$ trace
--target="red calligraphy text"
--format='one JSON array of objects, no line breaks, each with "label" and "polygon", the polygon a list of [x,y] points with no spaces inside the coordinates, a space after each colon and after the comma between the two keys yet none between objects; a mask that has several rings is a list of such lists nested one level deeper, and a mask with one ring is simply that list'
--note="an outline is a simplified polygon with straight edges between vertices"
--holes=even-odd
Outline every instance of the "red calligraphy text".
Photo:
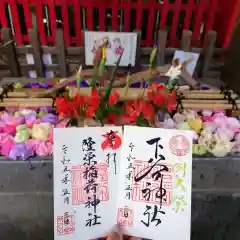
[{"label": "red calligraphy text", "polygon": [[120,226],[129,227],[133,226],[133,210],[128,208],[129,207],[125,207],[123,208],[119,208],[118,210],[117,221]]},{"label": "red calligraphy text", "polygon": [[57,230],[57,235],[65,235],[70,234],[75,232],[75,216],[72,215],[68,216],[67,222],[64,216],[58,216],[56,220]]},{"label": "red calligraphy text", "polygon": [[[137,174],[144,169],[151,166],[152,164],[153,163],[149,164],[148,162],[139,160],[135,160],[133,164],[133,180],[132,189],[131,193],[132,201],[142,202],[155,204],[159,204],[159,198],[157,198],[157,193],[159,190],[161,184],[161,180],[160,179],[156,181],[152,179],[151,175],[155,172],[160,170],[160,166],[158,166],[154,167],[150,173],[143,179],[139,182],[135,182],[134,179]],[[167,206],[169,206],[172,202],[172,167],[168,166],[169,171],[167,172],[162,172],[163,176],[163,179],[162,188],[166,189],[166,194],[163,198],[162,205]],[[149,200],[144,199],[144,193],[143,195],[142,190],[148,187],[149,187],[149,183],[151,183],[151,189],[156,189],[152,191],[151,190],[151,194]]]},{"label": "red calligraphy text", "polygon": [[101,144],[101,148],[104,150],[108,148],[113,149],[111,150],[116,150],[121,146],[122,142],[122,141],[121,137],[117,134],[119,132],[115,131],[111,131],[103,135],[104,139],[103,143]]},{"label": "red calligraphy text", "polygon": [[[78,205],[83,204],[88,201],[88,195],[84,189],[86,185],[87,181],[84,177],[84,173],[87,167],[90,167],[87,165],[78,165],[72,167],[72,178],[71,176],[72,184],[72,204],[74,205]],[[97,170],[97,174],[96,183],[98,184],[96,194],[96,198],[100,200],[101,201],[108,201],[109,199],[108,175],[108,164],[104,163],[99,163],[101,164],[94,164],[94,166]]]}]

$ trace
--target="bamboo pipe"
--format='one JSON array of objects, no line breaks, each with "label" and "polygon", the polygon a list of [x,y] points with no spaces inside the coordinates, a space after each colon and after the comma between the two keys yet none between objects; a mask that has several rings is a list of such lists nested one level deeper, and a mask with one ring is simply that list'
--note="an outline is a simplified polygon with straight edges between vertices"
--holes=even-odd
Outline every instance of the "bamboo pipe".
[{"label": "bamboo pipe", "polygon": [[[200,100],[189,99],[185,99],[181,101],[183,102],[181,103],[188,104],[210,104],[214,106],[216,104],[229,104],[228,100],[216,100],[213,104],[212,100],[198,99]],[[16,102],[25,103],[29,102],[29,99],[27,98],[5,98],[2,103]],[[30,102],[37,103],[41,102],[48,103],[53,102],[53,99],[51,98],[34,98],[30,100],[32,101]],[[130,99],[123,96],[120,96],[120,101],[126,101]],[[236,104],[240,104],[240,100],[236,100]],[[133,99],[135,99],[135,96],[133,96]]]},{"label": "bamboo pipe", "polygon": [[[128,100],[127,99],[131,100],[138,99],[140,95],[141,97],[143,92],[143,89],[138,88],[138,89],[133,88],[129,88],[126,95],[126,91],[125,88],[116,88],[116,89],[120,96],[120,99]],[[196,93],[192,94],[191,92],[182,92],[184,97],[188,99],[210,99],[214,100],[219,99],[223,99],[224,97],[224,95],[219,93],[205,94],[207,93]],[[91,94],[91,88],[81,88],[80,91],[81,96],[90,96]],[[76,93],[77,89],[75,88],[70,88],[69,90],[69,94],[70,96],[74,96]],[[147,99],[147,95],[149,91],[152,91],[150,89],[146,89],[144,93],[143,99]],[[238,96],[235,94],[231,94],[232,98],[234,98]]]},{"label": "bamboo pipe", "polygon": [[[221,92],[209,92],[211,93],[204,92],[200,90],[199,92],[197,91],[191,92],[193,91],[186,91],[182,92],[185,98],[200,99],[224,99],[224,94],[219,93]],[[47,95],[42,94],[44,91],[41,89],[22,89],[20,92],[18,88],[17,91],[11,92],[8,93],[8,97],[11,98],[27,98],[29,97],[33,98],[44,97]],[[91,93],[91,88],[81,88],[80,92],[84,95],[90,95]],[[140,90],[141,89],[133,89],[129,88],[128,91],[135,95],[139,94]],[[70,88],[71,94],[72,97],[76,92],[76,89],[74,88]],[[124,88],[116,88],[117,91],[120,92],[124,89],[125,89],[125,93],[128,97],[130,95],[126,93],[126,89]],[[233,98],[237,97],[236,93],[231,95]],[[65,96],[69,95],[68,94],[67,90],[64,96]],[[148,91],[150,91],[151,90],[146,90],[146,95]],[[35,93],[41,93],[39,94],[35,95],[37,94]]]},{"label": "bamboo pipe", "polygon": [[[53,102],[54,101],[50,98],[39,98],[31,99],[31,101],[30,102],[28,98],[7,98],[2,102],[0,102],[0,107],[39,107],[52,106]],[[185,100],[182,100],[182,104],[185,109],[220,109],[225,110],[232,109],[232,104],[229,104],[227,100],[216,100],[216,102],[212,103],[211,101],[207,100],[200,100],[198,101],[194,100],[189,99]],[[120,98],[121,101],[125,101],[130,99],[126,99],[123,94],[123,98]],[[237,107],[240,108],[240,100],[237,100]]]},{"label": "bamboo pipe", "polygon": [[[191,103],[196,104],[201,103],[202,105],[202,103],[206,104],[227,104],[229,103],[228,100],[215,100],[215,102],[213,103],[213,101],[212,100],[208,100],[202,99],[197,100],[193,99],[195,100],[189,99],[185,99],[181,101],[183,102],[181,103]],[[240,100],[236,100],[236,104],[240,104]]]},{"label": "bamboo pipe", "polygon": [[[23,108],[32,108],[47,107],[52,106],[52,99],[51,101],[41,102],[15,102],[17,101],[9,102],[0,102],[0,107],[4,107]],[[183,103],[183,108],[186,109],[213,109],[230,110],[232,109],[232,105],[230,104],[205,104],[197,103],[199,104],[191,103]],[[238,108],[240,108],[240,104],[238,104]]]}]

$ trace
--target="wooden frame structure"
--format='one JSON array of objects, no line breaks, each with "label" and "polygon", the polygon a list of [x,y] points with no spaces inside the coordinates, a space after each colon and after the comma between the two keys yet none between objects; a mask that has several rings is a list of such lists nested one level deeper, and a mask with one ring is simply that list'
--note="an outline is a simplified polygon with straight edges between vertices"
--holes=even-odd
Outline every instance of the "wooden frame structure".
[{"label": "wooden frame structure", "polygon": [[[56,34],[56,46],[41,46],[39,39],[38,32],[34,29],[29,30],[30,41],[31,45],[27,46],[16,46],[12,38],[11,29],[7,29],[2,29],[3,45],[0,46],[0,54],[4,56],[3,59],[5,61],[0,62],[0,75],[2,71],[10,70],[4,75],[7,77],[17,77],[17,79],[7,78],[3,79],[0,84],[3,84],[10,81],[18,81],[24,83],[31,81],[27,78],[29,71],[34,70],[36,71],[38,77],[37,81],[49,81],[43,77],[45,71],[53,71],[56,77],[57,78],[66,77],[72,74],[80,64],[84,64],[84,47],[71,47],[65,48],[64,41],[63,32],[61,29],[57,29]],[[191,48],[192,34],[190,31],[183,31],[180,48],[184,51],[196,52],[200,53],[200,57],[196,72],[195,77],[200,77],[215,78],[219,76],[223,62],[220,57],[224,55],[225,49],[221,49],[215,48],[217,33],[213,31],[208,32],[207,37],[207,45],[203,48]],[[176,48],[166,48],[167,38],[167,32],[160,30],[158,33],[158,41],[157,43],[158,51],[155,63],[155,66],[162,66],[167,63],[170,63]],[[132,71],[139,71],[144,68],[148,67],[149,58],[152,48],[140,48],[140,40],[141,32],[138,32],[138,40],[136,62],[136,67]],[[43,65],[42,54],[52,54],[53,64],[47,65]],[[34,60],[34,64],[27,64],[25,58],[28,53],[33,54]]]}]

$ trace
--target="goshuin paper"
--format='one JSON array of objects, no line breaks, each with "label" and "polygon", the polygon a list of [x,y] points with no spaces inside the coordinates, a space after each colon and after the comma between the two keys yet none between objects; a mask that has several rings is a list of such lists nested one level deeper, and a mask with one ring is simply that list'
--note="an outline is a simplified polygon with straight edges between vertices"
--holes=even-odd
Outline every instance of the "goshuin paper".
[{"label": "goshuin paper", "polygon": [[166,240],[190,240],[191,199],[192,173],[192,131],[169,130],[157,128],[152,128],[134,127],[126,126],[124,129],[123,144],[121,152],[121,159],[119,181],[118,209],[117,220],[120,225],[124,226],[126,234],[138,237],[157,240],[157,239]]},{"label": "goshuin paper", "polygon": [[121,127],[78,128],[54,129],[54,207],[55,229],[55,239],[73,240],[78,239],[85,240],[102,237],[117,223],[122,226],[125,234],[148,239],[179,240],[190,240],[191,196],[192,150],[192,131],[171,130],[125,126],[123,137]]},{"label": "goshuin paper", "polygon": [[[85,240],[101,237],[115,225],[116,219],[116,214],[117,192],[117,179],[120,162],[120,151],[122,143],[122,127],[95,127],[93,128],[78,128],[54,129],[54,205],[55,239],[74,240],[78,239]],[[113,144],[109,143],[111,138],[115,139]]]}]

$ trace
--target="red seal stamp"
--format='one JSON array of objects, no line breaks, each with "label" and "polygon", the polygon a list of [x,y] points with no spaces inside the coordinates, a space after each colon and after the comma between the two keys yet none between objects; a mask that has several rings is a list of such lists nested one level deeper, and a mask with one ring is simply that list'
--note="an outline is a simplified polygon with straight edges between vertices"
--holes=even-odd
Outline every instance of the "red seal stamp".
[{"label": "red seal stamp", "polygon": [[128,208],[126,205],[124,208],[119,208],[118,210],[117,221],[120,226],[129,227],[131,227],[133,224],[133,210]]},{"label": "red seal stamp", "polygon": [[75,216],[71,215],[68,215],[68,213],[65,213],[64,216],[58,216],[56,219],[57,233],[58,237],[60,235],[65,235],[70,234],[75,232]]},{"label": "red seal stamp", "polygon": [[172,153],[177,156],[183,156],[187,154],[189,150],[190,145],[188,140],[185,136],[181,135],[177,135],[175,136],[174,136],[170,139],[169,146]]}]

